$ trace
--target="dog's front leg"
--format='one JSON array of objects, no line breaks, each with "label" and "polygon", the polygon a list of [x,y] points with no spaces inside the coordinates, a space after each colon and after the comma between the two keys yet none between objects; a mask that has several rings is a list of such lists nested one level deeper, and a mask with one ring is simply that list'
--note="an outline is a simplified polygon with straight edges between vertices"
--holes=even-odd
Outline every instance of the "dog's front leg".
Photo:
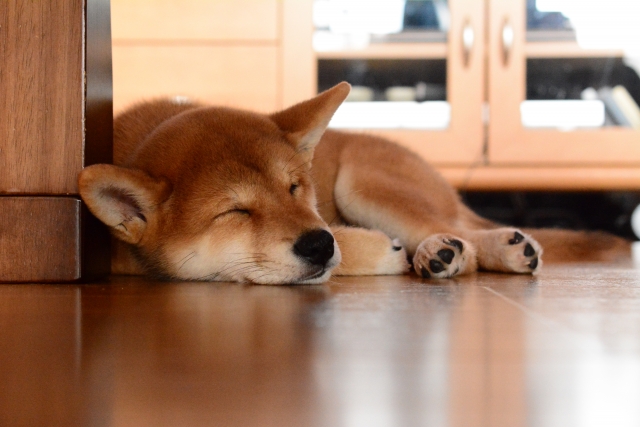
[{"label": "dog's front leg", "polygon": [[408,273],[410,268],[407,258],[406,250],[402,247],[397,239],[393,240],[381,231],[347,226],[334,226],[331,230],[339,246],[342,256],[342,262],[334,271],[334,275],[398,275]]}]

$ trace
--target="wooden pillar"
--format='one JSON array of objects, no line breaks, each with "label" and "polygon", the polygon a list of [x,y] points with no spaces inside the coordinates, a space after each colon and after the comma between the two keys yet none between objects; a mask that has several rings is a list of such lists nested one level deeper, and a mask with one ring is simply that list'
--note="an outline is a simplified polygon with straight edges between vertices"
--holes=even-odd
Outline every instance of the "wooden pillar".
[{"label": "wooden pillar", "polygon": [[36,1],[7,0],[0,2],[0,115],[0,282],[74,281],[109,274],[109,237],[107,232],[88,212],[78,197],[77,176],[82,168],[94,163],[110,163],[112,159],[112,96],[110,18],[109,0],[58,0]]}]

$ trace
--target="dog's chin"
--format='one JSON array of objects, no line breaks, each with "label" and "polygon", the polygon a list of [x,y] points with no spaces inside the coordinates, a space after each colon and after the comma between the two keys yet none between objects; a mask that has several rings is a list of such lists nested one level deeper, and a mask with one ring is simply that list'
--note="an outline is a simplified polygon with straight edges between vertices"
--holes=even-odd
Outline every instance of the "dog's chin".
[{"label": "dog's chin", "polygon": [[291,282],[293,284],[319,284],[324,283],[330,279],[332,270],[340,264],[342,258],[339,250],[336,245],[335,253],[337,254],[323,267],[310,268],[309,271],[299,278]]},{"label": "dog's chin", "polygon": [[331,272],[333,268],[329,268],[323,267],[314,272],[306,275],[292,282],[294,284],[320,284],[325,282],[331,277]]},{"label": "dog's chin", "polygon": [[256,280],[252,280],[250,277],[240,281],[260,285],[299,285],[320,284],[326,282],[330,277],[334,266],[314,269],[309,269],[300,276],[296,278],[277,277],[277,275],[271,276],[263,276]]}]

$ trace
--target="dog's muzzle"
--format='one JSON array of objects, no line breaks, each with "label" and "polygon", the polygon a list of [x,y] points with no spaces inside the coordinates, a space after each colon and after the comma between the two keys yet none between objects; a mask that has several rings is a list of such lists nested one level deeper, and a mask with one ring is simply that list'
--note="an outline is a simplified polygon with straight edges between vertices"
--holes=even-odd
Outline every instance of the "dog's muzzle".
[{"label": "dog's muzzle", "polygon": [[302,258],[311,264],[324,267],[333,256],[334,254],[334,238],[329,232],[323,229],[316,229],[306,232],[300,236],[294,245],[293,250],[296,255]]}]

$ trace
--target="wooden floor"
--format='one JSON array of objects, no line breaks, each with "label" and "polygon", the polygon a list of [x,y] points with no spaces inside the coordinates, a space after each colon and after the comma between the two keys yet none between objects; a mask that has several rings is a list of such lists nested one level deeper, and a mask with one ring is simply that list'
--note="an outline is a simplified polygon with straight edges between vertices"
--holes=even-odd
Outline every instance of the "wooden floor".
[{"label": "wooden floor", "polygon": [[364,426],[489,426],[640,426],[640,270],[629,266],[582,266],[545,268],[538,277],[484,274],[445,281],[423,281],[416,277],[337,278],[325,286],[274,287],[200,283],[156,283],[134,278],[115,278],[105,283],[89,285],[0,285],[0,426],[130,426],[134,427],[185,426]]}]

